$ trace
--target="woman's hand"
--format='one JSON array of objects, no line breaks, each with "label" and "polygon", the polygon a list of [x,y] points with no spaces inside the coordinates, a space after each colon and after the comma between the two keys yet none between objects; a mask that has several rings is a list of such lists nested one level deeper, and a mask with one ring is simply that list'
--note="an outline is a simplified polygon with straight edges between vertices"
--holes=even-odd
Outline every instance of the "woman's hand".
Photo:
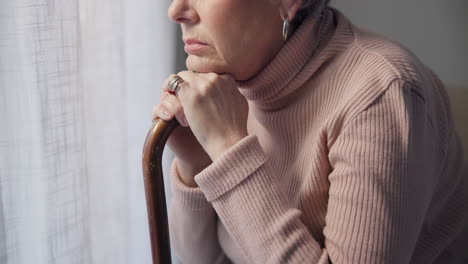
[{"label": "woman's hand", "polygon": [[243,138],[247,136],[247,127],[248,105],[246,100],[239,92],[235,81],[233,77],[227,74],[219,75],[215,73],[196,73],[189,71],[184,71],[177,74],[186,82],[181,83],[179,92],[177,98],[181,104],[183,113],[195,137],[212,160],[216,160],[220,155]]},{"label": "woman's hand", "polygon": [[247,135],[246,127],[248,108],[245,98],[239,93],[234,79],[229,75],[206,74],[196,74],[192,72],[182,72],[178,75],[185,80],[178,94],[179,98],[169,92],[167,83],[173,79],[173,75],[166,80],[163,85],[163,92],[160,103],[153,109],[153,118],[159,117],[164,120],[168,121],[175,117],[183,127],[177,127],[171,134],[167,143],[178,159],[178,167],[181,180],[189,186],[193,187],[197,186],[193,178],[196,174],[205,168],[215,159],[231,146]]},{"label": "woman's hand", "polygon": [[183,183],[190,187],[197,187],[194,176],[211,164],[211,159],[197,140],[186,123],[183,109],[177,97],[169,93],[166,88],[168,80],[166,80],[163,85],[165,88],[161,96],[160,103],[154,107],[152,115],[154,120],[158,117],[164,120],[169,121],[175,117],[181,125],[176,127],[169,137],[167,143],[169,147],[178,159],[177,168],[181,179]]}]

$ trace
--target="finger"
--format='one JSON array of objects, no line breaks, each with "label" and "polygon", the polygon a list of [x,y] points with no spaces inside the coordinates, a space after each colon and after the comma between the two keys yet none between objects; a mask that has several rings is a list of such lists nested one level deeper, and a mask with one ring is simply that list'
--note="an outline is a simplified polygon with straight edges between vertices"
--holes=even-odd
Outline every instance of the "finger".
[{"label": "finger", "polygon": [[160,118],[164,120],[169,121],[173,118],[173,114],[169,111],[167,107],[162,104],[158,104],[153,108],[152,113],[153,120]]},{"label": "finger", "polygon": [[163,90],[161,94],[159,102],[160,100],[160,102],[164,101],[167,97],[171,95],[168,91],[164,90]]},{"label": "finger", "polygon": [[169,85],[177,76],[176,74],[171,74],[163,83],[162,89],[163,87],[163,92],[167,92],[171,94],[172,94],[174,93],[170,90]]},{"label": "finger", "polygon": [[184,81],[189,83],[194,82],[195,82],[198,80],[207,78],[205,76],[210,73],[195,73],[192,71],[182,71],[177,74],[177,75],[181,77]]},{"label": "finger", "polygon": [[201,87],[198,85],[212,81],[207,77],[212,73],[195,73],[191,71],[182,71],[177,74],[178,75],[184,80],[184,82],[180,84],[180,87],[178,95],[177,95],[181,102],[184,102],[184,98],[192,91],[193,93],[192,89],[196,87]]},{"label": "finger", "polygon": [[[156,112],[164,117],[162,119],[169,120],[175,116],[179,123],[183,126],[187,127],[188,123],[183,111],[183,107],[181,104],[179,99],[174,95],[173,91],[170,90],[169,85],[177,76],[176,74],[172,74],[163,82],[163,89],[161,97],[161,106],[159,106]],[[181,89],[184,82],[183,82],[182,81],[179,85]]]},{"label": "finger", "polygon": [[165,101],[170,94],[169,92],[165,91],[164,90],[161,94],[159,102],[159,104],[153,107],[152,112],[152,116],[153,120],[159,117],[165,120],[170,120],[172,117],[172,115],[167,108],[168,107],[163,107],[161,106],[161,102]]},{"label": "finger", "polygon": [[171,115],[171,119],[175,116],[177,120],[182,126],[186,127],[188,126],[183,109],[183,107],[177,97],[173,95],[170,95],[166,97],[166,99],[161,103],[161,107],[167,109],[167,110]]},{"label": "finger", "polygon": [[164,120],[169,121],[175,116],[179,123],[183,126],[187,127],[188,123],[184,113],[183,108],[179,101],[177,97],[173,95],[173,92],[169,89],[168,84],[172,81],[177,77],[175,74],[171,74],[163,83],[163,90],[160,99],[160,104],[154,107],[152,113],[153,119],[159,117]]}]

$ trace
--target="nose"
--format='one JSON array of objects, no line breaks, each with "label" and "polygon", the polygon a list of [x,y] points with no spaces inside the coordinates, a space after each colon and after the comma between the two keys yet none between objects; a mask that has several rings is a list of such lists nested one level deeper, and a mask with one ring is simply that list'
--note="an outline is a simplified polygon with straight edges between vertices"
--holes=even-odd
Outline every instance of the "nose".
[{"label": "nose", "polygon": [[196,12],[194,7],[190,4],[190,0],[173,0],[169,8],[168,9],[168,17],[175,22],[182,24],[194,23],[198,20],[198,16]]}]

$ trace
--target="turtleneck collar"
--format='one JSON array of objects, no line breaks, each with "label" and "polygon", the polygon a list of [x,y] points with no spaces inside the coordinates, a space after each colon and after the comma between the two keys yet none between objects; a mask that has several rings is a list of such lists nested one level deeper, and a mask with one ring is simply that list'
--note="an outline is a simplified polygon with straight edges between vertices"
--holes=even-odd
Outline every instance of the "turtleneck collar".
[{"label": "turtleneck collar", "polygon": [[303,85],[306,81],[310,79],[316,71],[326,60],[334,55],[339,50],[335,47],[329,47],[328,43],[333,44],[333,39],[338,27],[343,27],[346,23],[338,21],[338,25],[336,25],[336,16],[344,18],[338,11],[331,8],[325,8],[320,19],[310,16],[306,18],[269,64],[254,77],[246,81],[238,81],[239,91],[245,96],[247,100],[251,101],[257,106],[262,109],[271,109],[279,107],[280,102]]}]

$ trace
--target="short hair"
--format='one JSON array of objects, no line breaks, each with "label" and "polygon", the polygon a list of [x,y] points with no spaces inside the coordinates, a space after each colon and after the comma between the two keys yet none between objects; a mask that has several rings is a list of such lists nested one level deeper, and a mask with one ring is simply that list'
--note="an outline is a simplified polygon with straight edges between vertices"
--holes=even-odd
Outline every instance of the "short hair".
[{"label": "short hair", "polygon": [[300,7],[291,23],[296,29],[303,21],[306,17],[311,16],[318,16],[328,4],[331,0],[303,0],[302,6]]}]

